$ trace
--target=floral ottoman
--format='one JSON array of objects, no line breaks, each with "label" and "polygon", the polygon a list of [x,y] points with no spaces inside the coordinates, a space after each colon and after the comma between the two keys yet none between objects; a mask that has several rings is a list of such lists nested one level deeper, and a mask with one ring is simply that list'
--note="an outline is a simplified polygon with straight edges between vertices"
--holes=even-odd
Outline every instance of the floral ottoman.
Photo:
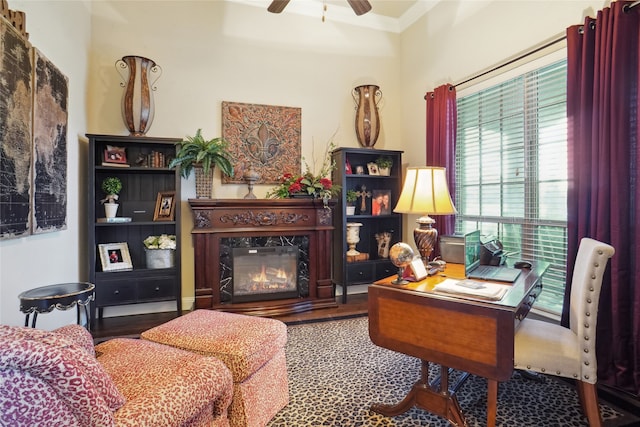
[{"label": "floral ottoman", "polygon": [[229,411],[229,419],[231,427],[264,427],[278,411],[288,404],[289,400],[285,348],[287,337],[286,325],[279,320],[210,310],[196,310],[185,315],[141,333],[141,338],[208,356],[213,356],[223,361],[232,373],[234,385],[233,399]]}]

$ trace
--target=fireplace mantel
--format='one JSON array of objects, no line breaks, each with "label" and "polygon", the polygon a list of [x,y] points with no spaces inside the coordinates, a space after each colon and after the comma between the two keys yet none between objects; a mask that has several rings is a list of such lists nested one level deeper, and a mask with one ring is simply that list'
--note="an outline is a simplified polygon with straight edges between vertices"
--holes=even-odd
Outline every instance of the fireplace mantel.
[{"label": "fireplace mantel", "polygon": [[[332,209],[335,204],[332,200],[326,208],[322,200],[300,198],[302,199],[189,199],[194,221],[193,235],[195,266],[195,308],[213,309],[266,316],[284,315],[316,309],[336,306],[334,286],[331,276],[332,220]],[[222,301],[220,288],[221,278],[221,240],[230,238],[261,237],[266,236],[307,236],[309,243],[309,277],[308,294],[298,298],[244,303],[235,303]]]}]

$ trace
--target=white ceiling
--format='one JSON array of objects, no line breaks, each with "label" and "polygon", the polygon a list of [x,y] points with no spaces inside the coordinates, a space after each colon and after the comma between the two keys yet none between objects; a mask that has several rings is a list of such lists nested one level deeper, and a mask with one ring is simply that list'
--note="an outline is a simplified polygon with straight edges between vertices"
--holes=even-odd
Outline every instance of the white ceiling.
[{"label": "white ceiling", "polygon": [[[334,21],[359,26],[394,32],[401,32],[423,15],[441,0],[369,0],[372,6],[372,10],[364,15],[356,16],[346,0],[291,0],[281,14],[296,14],[310,16],[316,16],[321,20],[323,13],[323,4],[327,6],[325,17],[326,21]],[[225,0],[231,2],[240,3],[263,8],[266,14],[271,0]]]}]

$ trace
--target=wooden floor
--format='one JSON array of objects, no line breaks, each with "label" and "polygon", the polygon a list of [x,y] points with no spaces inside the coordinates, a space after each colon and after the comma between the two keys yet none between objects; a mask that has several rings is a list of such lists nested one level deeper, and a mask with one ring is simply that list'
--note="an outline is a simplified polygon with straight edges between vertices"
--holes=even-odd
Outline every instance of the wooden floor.
[{"label": "wooden floor", "polygon": [[[164,313],[158,313],[117,317],[107,317],[97,321],[92,330],[92,335],[96,339],[119,336],[137,335],[144,331],[153,327],[171,320],[177,316],[176,312],[166,312]],[[335,308],[327,308],[315,310],[283,316],[275,317],[288,324],[307,322],[311,321],[328,320],[345,317],[367,314],[367,293],[348,295],[348,300],[346,304],[342,304],[341,297],[335,298],[339,305]]]}]

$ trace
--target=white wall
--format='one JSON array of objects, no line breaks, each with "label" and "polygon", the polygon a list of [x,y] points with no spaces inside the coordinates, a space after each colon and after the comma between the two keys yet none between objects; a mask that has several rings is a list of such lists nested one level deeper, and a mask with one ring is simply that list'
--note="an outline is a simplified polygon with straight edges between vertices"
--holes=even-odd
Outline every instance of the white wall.
[{"label": "white wall", "polygon": [[[164,69],[154,94],[156,110],[155,119],[147,135],[177,137],[192,135],[200,127],[207,138],[221,135],[221,102],[226,101],[298,107],[302,108],[302,155],[311,161],[314,145],[317,158],[322,154],[329,138],[338,130],[335,141],[339,146],[358,147],[354,129],[355,107],[350,90],[362,83],[379,84],[383,93],[381,112],[382,130],[376,148],[398,149],[402,147],[400,123],[399,35],[335,23],[329,19],[323,23],[320,18],[288,14],[273,15],[262,8],[220,1],[195,1],[123,2],[114,1],[94,3],[93,36],[90,67],[91,75],[88,103],[90,132],[126,135],[120,108],[122,90],[114,66],[116,60],[127,54],[141,55],[152,59]],[[182,211],[183,215],[183,297],[193,297],[193,251],[190,233],[193,225],[187,199],[196,196],[193,176],[183,183]],[[247,192],[246,185],[221,185],[217,172],[214,193],[218,198],[242,198]],[[131,312],[142,307],[130,306],[110,309],[105,314]],[[256,186],[255,193],[261,198],[272,186]]]},{"label": "white wall", "polygon": [[[84,227],[84,204],[80,204],[80,189],[83,181],[84,159],[78,139],[86,130],[86,97],[88,52],[90,41],[90,4],[76,1],[62,2],[9,0],[9,9],[25,11],[30,43],[36,47],[69,78],[68,127],[68,179],[67,230],[0,242],[0,324],[19,325],[24,324],[24,316],[19,310],[19,292],[38,286],[78,280],[87,277],[83,251],[85,238]],[[75,310],[57,311],[38,317],[38,327],[49,329],[58,326],[75,322]]]},{"label": "white wall", "polygon": [[[221,101],[228,101],[302,107],[302,152],[310,160],[314,143],[318,153],[337,128],[336,144],[357,147],[353,123],[355,111],[350,89],[362,83],[378,84],[384,93],[381,108],[382,133],[376,148],[404,150],[405,165],[423,165],[426,157],[424,93],[445,82],[456,83],[551,38],[609,3],[601,0],[538,1],[532,0],[491,1],[445,0],[400,35],[375,31],[288,13],[274,15],[256,7],[219,1],[95,1],[10,1],[9,8],[26,11],[30,40],[70,78],[69,126],[69,182],[68,229],[57,233],[0,242],[0,323],[22,324],[17,296],[21,291],[43,284],[87,279],[84,216],[84,142],[76,143],[78,136],[87,133],[126,134],[120,111],[121,87],[113,63],[124,55],[144,55],[154,60],[164,69],[155,93],[156,113],[149,136],[185,137],[200,127],[207,138],[221,134]],[[192,177],[183,183],[183,294],[188,298],[193,296],[193,255],[190,234],[192,220],[186,199],[195,195]],[[37,326],[48,328],[63,322],[75,322],[73,311],[42,315]],[[221,198],[243,197],[247,190],[243,185],[218,185],[214,193]],[[116,315],[157,306],[130,306],[108,311]],[[415,218],[405,220],[405,241],[411,242]],[[270,187],[265,185],[255,191],[261,197]]]}]

